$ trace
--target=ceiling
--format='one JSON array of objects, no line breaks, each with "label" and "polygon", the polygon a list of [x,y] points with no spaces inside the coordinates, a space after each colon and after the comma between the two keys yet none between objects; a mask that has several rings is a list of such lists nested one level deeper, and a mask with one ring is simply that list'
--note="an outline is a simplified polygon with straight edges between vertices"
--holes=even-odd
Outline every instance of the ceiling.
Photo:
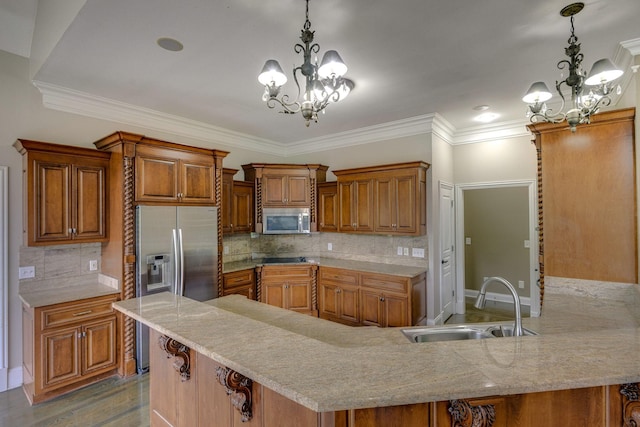
[{"label": "ceiling", "polygon": [[[349,68],[347,76],[355,82],[355,89],[345,101],[331,106],[307,129],[302,118],[270,111],[261,99],[263,89],[256,79],[266,59],[277,59],[289,77],[285,93],[296,95],[291,69],[302,60],[293,50],[304,22],[305,4],[303,0],[108,0],[87,0],[35,75],[34,80],[203,123],[279,144],[291,144],[437,112],[457,130],[477,127],[475,105],[490,105],[490,111],[499,114],[498,122],[524,121],[525,106],[520,99],[532,81],[544,80],[550,88],[560,75],[555,63],[563,59],[571,22],[558,13],[569,1],[485,0],[481,1],[457,0],[310,0],[309,16],[321,54],[332,48],[338,51]],[[585,9],[575,17],[575,30],[585,56],[583,67],[588,70],[596,60],[606,56],[614,60],[624,52],[619,43],[640,38],[640,2],[636,0],[587,0]],[[0,48],[28,57],[38,0],[0,0]],[[172,37],[184,43],[184,51],[168,52],[155,44],[159,37]],[[38,16],[38,25],[47,18]]]}]

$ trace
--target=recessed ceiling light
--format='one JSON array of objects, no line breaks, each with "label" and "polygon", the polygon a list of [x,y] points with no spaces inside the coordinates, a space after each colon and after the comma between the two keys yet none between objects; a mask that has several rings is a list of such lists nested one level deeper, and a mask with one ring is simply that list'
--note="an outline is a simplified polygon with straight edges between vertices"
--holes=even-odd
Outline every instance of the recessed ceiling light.
[{"label": "recessed ceiling light", "polygon": [[485,112],[475,117],[474,118],[473,120],[484,123],[488,123],[493,121],[499,117],[500,115],[496,113],[489,112]]},{"label": "recessed ceiling light", "polygon": [[164,37],[157,39],[157,44],[162,48],[169,51],[176,52],[183,50],[183,44],[177,40],[172,38]]},{"label": "recessed ceiling light", "polygon": [[485,111],[489,109],[490,108],[489,105],[480,105],[473,107],[473,110],[478,111]]}]

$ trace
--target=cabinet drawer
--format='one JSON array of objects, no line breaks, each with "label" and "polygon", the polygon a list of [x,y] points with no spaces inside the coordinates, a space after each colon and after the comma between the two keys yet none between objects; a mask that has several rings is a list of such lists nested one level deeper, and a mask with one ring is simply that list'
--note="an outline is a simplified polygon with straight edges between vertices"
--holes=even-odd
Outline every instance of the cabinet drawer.
[{"label": "cabinet drawer", "polygon": [[337,282],[344,284],[358,285],[358,272],[354,271],[345,270],[336,268],[324,267],[320,267],[319,270],[320,280],[327,280]]},{"label": "cabinet drawer", "polygon": [[312,277],[313,275],[311,266],[299,265],[284,265],[282,266],[266,266],[262,268],[262,278],[270,277],[283,276],[297,276]]},{"label": "cabinet drawer", "polygon": [[50,308],[42,309],[41,314],[42,328],[44,329],[73,323],[114,313],[112,302],[116,301],[116,296],[109,299],[78,304],[58,306],[54,308]]},{"label": "cabinet drawer", "polygon": [[376,274],[361,273],[361,286],[365,286],[370,288],[393,291],[394,292],[407,293],[409,289],[408,286],[408,280],[404,277]]},{"label": "cabinet drawer", "polygon": [[223,279],[223,284],[225,289],[246,285],[250,285],[254,283],[254,271],[250,269],[251,270],[245,270],[234,272],[224,274]]}]

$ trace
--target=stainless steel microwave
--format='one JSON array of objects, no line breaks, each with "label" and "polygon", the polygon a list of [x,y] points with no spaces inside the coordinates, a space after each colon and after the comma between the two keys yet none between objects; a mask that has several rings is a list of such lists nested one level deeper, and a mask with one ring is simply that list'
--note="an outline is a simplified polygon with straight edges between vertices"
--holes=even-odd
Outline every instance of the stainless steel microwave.
[{"label": "stainless steel microwave", "polygon": [[263,208],[263,234],[299,234],[310,233],[310,213],[308,208]]}]

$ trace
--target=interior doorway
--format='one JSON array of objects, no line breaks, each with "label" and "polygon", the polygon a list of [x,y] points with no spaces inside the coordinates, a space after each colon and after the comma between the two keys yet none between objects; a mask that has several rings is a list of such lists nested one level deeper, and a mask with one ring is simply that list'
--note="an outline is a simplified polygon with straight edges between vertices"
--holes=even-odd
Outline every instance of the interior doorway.
[{"label": "interior doorway", "polygon": [[[512,283],[517,290],[522,304],[527,305],[531,316],[539,316],[540,310],[539,299],[537,255],[538,251],[536,204],[536,180],[465,184],[456,185],[456,246],[461,249],[456,252],[456,313],[465,313],[465,298],[475,297],[484,279],[493,276],[502,276]],[[506,289],[490,286],[487,295],[487,300],[511,304],[512,300]]]}]

